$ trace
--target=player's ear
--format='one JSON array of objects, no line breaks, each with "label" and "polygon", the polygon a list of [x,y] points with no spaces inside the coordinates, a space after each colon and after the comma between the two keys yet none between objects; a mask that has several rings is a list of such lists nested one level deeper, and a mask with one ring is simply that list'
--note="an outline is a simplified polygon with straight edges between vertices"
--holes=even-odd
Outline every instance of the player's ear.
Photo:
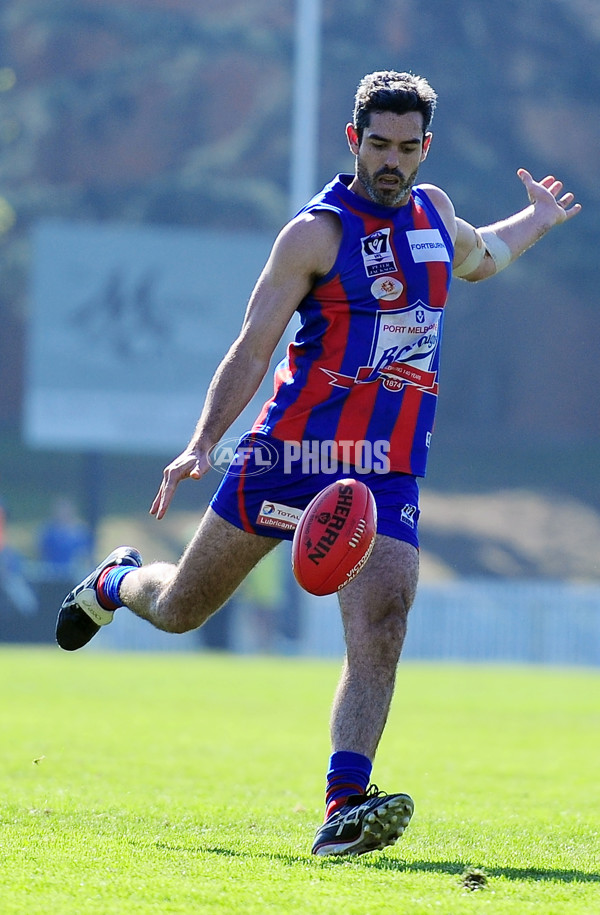
[{"label": "player's ear", "polygon": [[349,123],[346,127],[346,134],[348,142],[350,149],[354,155],[357,155],[359,150],[359,141],[357,133],[355,128],[353,124]]},{"label": "player's ear", "polygon": [[432,132],[426,132],[424,135],[422,152],[421,161],[424,161],[427,156],[433,136]]}]

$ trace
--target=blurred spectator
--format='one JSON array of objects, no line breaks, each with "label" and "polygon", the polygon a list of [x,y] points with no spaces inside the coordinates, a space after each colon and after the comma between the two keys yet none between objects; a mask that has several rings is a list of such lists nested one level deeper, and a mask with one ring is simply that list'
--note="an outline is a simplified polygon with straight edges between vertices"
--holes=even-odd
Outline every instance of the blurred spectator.
[{"label": "blurred spectator", "polygon": [[86,567],[92,562],[93,542],[92,533],[79,516],[74,504],[70,499],[62,497],[55,501],[51,517],[40,529],[38,541],[38,552],[40,560],[47,564],[52,574],[56,576],[69,576],[79,574],[80,567]]},{"label": "blurred spectator", "polygon": [[12,623],[15,612],[25,616],[31,616],[37,612],[38,604],[35,594],[23,573],[23,561],[19,552],[7,544],[6,537],[5,513],[4,508],[0,502],[0,638],[5,639],[13,629]]}]

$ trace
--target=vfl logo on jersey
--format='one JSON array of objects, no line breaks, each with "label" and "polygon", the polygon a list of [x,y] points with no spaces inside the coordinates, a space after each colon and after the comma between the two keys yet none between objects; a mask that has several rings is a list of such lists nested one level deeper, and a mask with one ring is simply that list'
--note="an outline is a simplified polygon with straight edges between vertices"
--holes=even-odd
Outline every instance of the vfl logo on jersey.
[{"label": "vfl logo on jersey", "polygon": [[437,373],[437,359],[443,310],[431,308],[419,300],[408,308],[378,312],[371,352],[368,365],[360,367],[354,377],[322,368],[330,378],[331,385],[350,389],[354,384],[380,381],[388,391],[400,391],[407,383],[436,396],[438,392]]},{"label": "vfl logo on jersey", "polygon": [[449,253],[443,241],[440,231],[437,229],[419,229],[415,230],[407,230],[406,234],[412,256],[415,262],[439,261],[446,262],[450,261]]},{"label": "vfl logo on jersey", "polygon": [[384,228],[366,237],[361,238],[361,250],[366,273],[368,277],[375,277],[383,274],[396,272],[397,268],[392,250],[391,251],[390,240],[391,228]]},{"label": "vfl logo on jersey", "polygon": [[406,504],[403,508],[401,512],[401,522],[406,524],[410,527],[414,529],[417,511],[417,506],[410,504]]}]

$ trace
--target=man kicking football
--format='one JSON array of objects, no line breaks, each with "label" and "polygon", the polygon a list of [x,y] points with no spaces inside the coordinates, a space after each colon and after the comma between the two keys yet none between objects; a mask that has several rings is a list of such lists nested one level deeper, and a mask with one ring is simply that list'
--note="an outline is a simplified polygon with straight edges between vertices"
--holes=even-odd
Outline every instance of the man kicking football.
[{"label": "man kicking football", "polygon": [[[452,274],[474,283],[502,271],[552,228],[573,218],[582,208],[552,175],[536,182],[525,168],[517,171],[529,201],[519,213],[480,229],[457,217],[448,195],[437,186],[416,183],[419,167],[430,151],[436,94],[423,77],[384,70],[364,76],[356,94],[353,122],[345,128],[355,173],[338,175],[281,230],[249,301],[240,332],[215,373],[191,442],[167,467],[150,512],[162,519],[181,480],[201,478],[209,469],[212,450],[258,390],[276,346],[295,311],[302,322],[285,360],[276,369],[274,395],[263,407],[178,564],[154,563],[144,566],[137,550],[121,546],[65,598],[58,617],[56,640],[67,651],[83,647],[122,605],[160,629],[178,634],[199,627],[222,606],[256,564],[283,539],[291,539],[293,533],[265,522],[264,503],[301,512],[315,494],[338,477],[357,476],[371,488],[377,505],[378,526],[374,549],[362,572],[338,594],[347,650],[331,713],[331,754],[327,775],[325,820],[317,831],[312,851],[319,855],[360,854],[394,844],[410,821],[414,805],[407,793],[385,794],[370,784],[372,765],[388,716],[409,611],[416,592],[418,573],[419,478],[425,474],[437,401],[443,318]],[[325,468],[302,460],[303,453],[320,454],[323,443],[334,443],[339,466]],[[269,472],[255,473],[266,449],[274,457]],[[361,467],[341,459],[361,453]]]}]

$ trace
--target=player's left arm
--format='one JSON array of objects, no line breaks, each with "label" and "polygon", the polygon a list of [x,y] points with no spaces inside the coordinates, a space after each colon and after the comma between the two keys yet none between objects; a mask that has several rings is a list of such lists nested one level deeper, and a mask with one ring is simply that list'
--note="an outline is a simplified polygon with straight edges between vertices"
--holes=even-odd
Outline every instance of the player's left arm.
[{"label": "player's left arm", "polygon": [[529,206],[506,219],[484,227],[477,228],[456,216],[455,253],[453,263],[453,274],[470,282],[476,282],[494,275],[511,263],[546,234],[550,229],[571,219],[581,211],[581,204],[574,202],[574,193],[563,193],[563,183],[550,174],[537,183],[526,169],[520,168],[517,173],[524,185],[529,198]]}]

